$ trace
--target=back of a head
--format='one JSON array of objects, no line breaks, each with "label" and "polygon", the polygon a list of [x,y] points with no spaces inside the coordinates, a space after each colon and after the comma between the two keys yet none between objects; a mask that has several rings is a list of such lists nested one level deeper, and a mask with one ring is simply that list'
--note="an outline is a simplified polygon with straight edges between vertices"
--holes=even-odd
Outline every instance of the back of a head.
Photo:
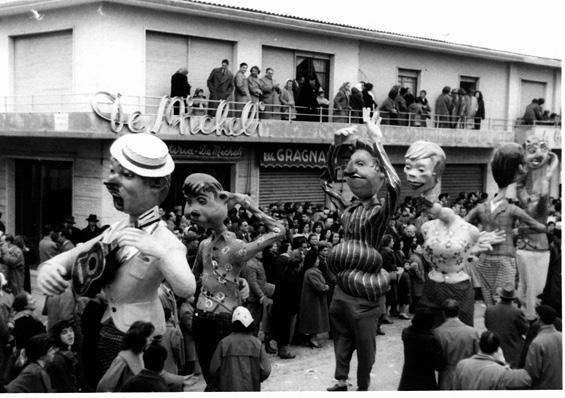
[{"label": "back of a head", "polygon": [[536,311],[539,316],[540,319],[543,324],[550,325],[554,323],[557,317],[557,311],[553,308],[550,306],[543,304],[542,304],[537,307],[536,306]]},{"label": "back of a head", "polygon": [[315,249],[310,249],[306,254],[304,260],[304,269],[308,269],[313,267],[317,259],[319,254],[317,250]]},{"label": "back of a head", "polygon": [[293,237],[292,242],[292,246],[290,247],[294,250],[302,247],[303,243],[307,243],[307,239],[303,236],[296,236],[298,237]]},{"label": "back of a head", "polygon": [[52,345],[50,339],[46,333],[42,333],[34,336],[29,339],[24,347],[28,363],[35,362],[43,356],[47,354],[49,350]]},{"label": "back of a head", "polygon": [[167,358],[167,352],[165,348],[160,344],[156,342],[152,342],[149,346],[144,352],[143,355],[144,367],[149,370],[159,373],[163,370],[164,364]]},{"label": "back of a head", "polygon": [[459,308],[459,303],[454,299],[446,299],[442,304],[442,309],[446,317],[451,318],[457,317],[459,314],[460,306]]},{"label": "back of a head", "polygon": [[442,94],[449,94],[451,90],[452,89],[448,86],[445,86],[442,90]]},{"label": "back of a head", "polygon": [[413,327],[422,330],[429,330],[433,328],[435,322],[434,315],[430,310],[425,310],[416,312],[416,313],[412,319],[411,323]]},{"label": "back of a head", "polygon": [[13,310],[17,312],[24,310],[28,304],[27,292],[21,292],[15,296],[12,306]]},{"label": "back of a head", "polygon": [[151,335],[155,329],[154,325],[149,322],[137,321],[131,325],[123,339],[122,344],[122,350],[130,350],[138,354],[142,352],[146,344],[147,340]]},{"label": "back of a head", "polygon": [[516,143],[508,143],[501,146],[495,150],[491,163],[491,169],[493,177],[500,189],[506,187],[514,182],[516,175],[520,168],[525,162],[522,147]]},{"label": "back of a head", "polygon": [[481,351],[485,354],[490,355],[494,354],[500,346],[500,340],[496,333],[487,330],[481,334],[479,342],[479,347]]}]

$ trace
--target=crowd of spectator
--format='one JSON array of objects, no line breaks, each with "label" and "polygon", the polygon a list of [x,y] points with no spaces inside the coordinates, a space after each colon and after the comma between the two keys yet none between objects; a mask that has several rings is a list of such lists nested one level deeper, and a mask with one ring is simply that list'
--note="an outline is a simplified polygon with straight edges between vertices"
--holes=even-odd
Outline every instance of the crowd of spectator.
[{"label": "crowd of spectator", "polygon": [[[182,299],[175,296],[166,284],[162,284],[159,293],[168,328],[163,336],[154,336],[152,323],[135,322],[125,336],[121,353],[104,369],[94,361],[99,324],[97,316],[105,307],[103,295],[92,299],[76,297],[70,289],[62,295],[49,297],[39,315],[29,286],[21,282],[24,271],[23,251],[9,235],[3,235],[0,247],[1,279],[0,304],[0,379],[8,391],[181,391],[200,371],[191,331],[194,298]],[[548,229],[552,255],[546,288],[541,296],[542,307],[538,321],[529,326],[514,304],[502,308],[492,307],[485,315],[485,324],[489,332],[479,337],[478,331],[462,324],[457,317],[458,303],[452,300],[444,304],[445,322],[442,326],[434,324],[430,314],[416,311],[430,267],[422,252],[423,238],[418,231],[427,218],[410,197],[406,197],[387,227],[380,249],[384,269],[389,273],[391,284],[378,324],[377,335],[386,334],[383,326],[395,322],[393,318],[412,321],[403,334],[405,361],[399,389],[473,389],[479,385],[468,376],[472,362],[487,357],[502,369],[515,369],[491,388],[553,385],[557,377],[549,376],[539,355],[545,339],[553,340],[553,322],[560,331],[561,298],[561,205],[559,199],[552,199]],[[337,277],[328,269],[327,258],[332,247],[342,242],[343,233],[338,214],[327,207],[305,203],[276,203],[264,211],[283,222],[287,232],[284,239],[266,249],[246,264],[240,273],[249,286],[249,296],[243,304],[246,310],[234,320],[234,335],[220,344],[211,365],[226,387],[257,389],[270,372],[269,358],[257,357],[252,369],[258,369],[251,386],[233,386],[239,372],[247,372],[232,364],[226,347],[262,344],[266,352],[287,360],[295,357],[291,345],[305,345],[315,349],[322,346],[326,336],[333,337],[328,312]],[[68,217],[55,229],[46,226],[39,248],[41,262],[103,231],[96,216],[90,215],[85,230],[74,229],[74,218]],[[161,218],[187,247],[188,263],[192,266],[200,243],[210,232],[190,223],[177,206],[176,211],[161,210]],[[259,239],[266,231],[260,219],[253,218],[248,211],[236,207],[229,212],[226,225],[238,238],[249,242]],[[440,201],[463,217],[479,203],[488,199],[487,193],[461,193],[453,200],[446,194],[440,195]],[[503,330],[509,324],[502,315],[491,315],[490,311],[509,311],[519,318],[515,331]],[[513,289],[500,296],[511,303],[515,300]],[[29,390],[29,383],[44,380],[38,389]],[[464,343],[454,338],[464,328]],[[439,382],[435,378],[433,369],[439,371]],[[481,289],[475,289],[479,299]]]},{"label": "crowd of spectator", "polygon": [[[383,120],[383,124],[403,126],[447,128],[481,129],[481,124],[486,115],[485,102],[482,92],[471,88],[453,88],[445,86],[435,102],[434,113],[428,99],[426,90],[420,90],[418,94],[412,92],[410,87],[394,85],[391,89],[379,107],[373,92],[373,83],[361,81],[355,84],[344,82],[339,88],[331,104],[317,76],[312,75],[286,79],[283,84],[278,84],[274,77],[276,71],[270,67],[265,68],[264,76],[260,77],[261,71],[258,66],[252,66],[247,76],[248,63],[241,63],[235,76],[229,69],[229,62],[226,58],[219,67],[212,70],[206,84],[210,94],[207,101],[201,88],[196,89],[193,98],[193,114],[198,115],[208,114],[214,116],[220,100],[234,101],[232,114],[238,117],[246,102],[259,103],[261,108],[260,119],[292,120],[322,122],[362,123],[362,108],[370,108],[372,112],[378,109]],[[543,109],[544,98],[537,98],[528,105],[522,118],[518,123],[531,124],[561,125],[560,114]],[[181,68],[171,77],[171,96],[188,97],[191,91],[187,68]],[[174,112],[179,112],[177,104]]]}]

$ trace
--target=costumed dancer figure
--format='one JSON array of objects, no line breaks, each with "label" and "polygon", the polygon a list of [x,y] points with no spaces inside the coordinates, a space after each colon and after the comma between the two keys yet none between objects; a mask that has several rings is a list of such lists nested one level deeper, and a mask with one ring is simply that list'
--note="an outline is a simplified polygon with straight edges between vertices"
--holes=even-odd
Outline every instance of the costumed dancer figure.
[{"label": "costumed dancer figure", "polygon": [[[480,282],[483,299],[486,305],[494,305],[498,298],[497,288],[502,288],[509,283],[515,286],[516,280],[516,256],[513,237],[517,231],[519,235],[546,232],[545,226],[537,221],[516,205],[510,204],[506,198],[507,187],[521,178],[525,172],[525,161],[522,149],[519,144],[509,143],[495,149],[491,163],[492,175],[499,188],[498,192],[493,199],[480,204],[471,210],[464,220],[475,225],[481,224],[484,231],[492,231],[499,228],[505,232],[505,238],[503,242],[495,246],[491,251],[481,254],[475,269]],[[516,231],[514,228],[518,220],[521,224]]]},{"label": "costumed dancer figure", "polygon": [[466,222],[451,209],[440,205],[437,200],[441,189],[441,178],[445,168],[446,156],[441,147],[434,143],[426,141],[417,141],[410,146],[405,156],[405,172],[408,183],[420,196],[416,202],[432,219],[422,224],[420,229],[424,239],[423,254],[432,267],[426,280],[417,311],[427,309],[433,312],[437,325],[443,321],[441,306],[445,299],[450,298],[457,300],[460,306],[460,320],[473,327],[474,299],[474,292],[470,276],[463,270],[473,253],[492,248],[491,244],[498,243],[503,236],[499,233],[481,234],[476,227]]},{"label": "costumed dancer figure", "polygon": [[[370,379],[370,372],[375,361],[377,321],[384,303],[384,296],[389,284],[389,274],[382,269],[382,258],[378,250],[386,226],[395,209],[400,189],[400,181],[389,160],[382,143],[382,133],[379,126],[380,120],[376,111],[374,116],[377,121],[369,120],[369,109],[365,107],[363,116],[366,123],[366,134],[357,133],[357,125],[340,130],[336,136],[336,143],[344,137],[338,134],[346,135],[344,142],[332,146],[329,151],[326,177],[329,181],[324,181],[322,186],[332,201],[341,212],[341,219],[344,231],[344,242],[333,247],[328,259],[328,265],[337,278],[337,282],[330,307],[330,317],[334,330],[333,336],[336,362],[335,376],[337,383],[327,391],[347,391],[347,381],[352,354],[356,349],[358,362],[357,375],[358,390],[368,390]],[[346,155],[346,151],[350,151],[350,157],[343,172],[347,184],[358,200],[347,206],[340,194],[334,191],[329,183],[337,181],[337,168],[341,157]],[[387,195],[383,205],[378,201],[377,194],[384,182],[386,183]]]},{"label": "costumed dancer figure", "polygon": [[[235,308],[242,305],[242,301],[249,295],[249,288],[239,276],[241,269],[246,262],[264,249],[285,236],[285,230],[281,223],[261,211],[247,195],[224,191],[222,185],[213,177],[206,174],[197,173],[187,176],[183,186],[183,192],[186,198],[185,215],[192,222],[212,231],[212,235],[200,243],[193,268],[199,287],[196,296],[196,308],[193,318],[192,330],[198,357],[207,386],[205,391],[217,391],[217,382],[210,373],[210,362],[220,340],[231,333],[232,314]],[[229,231],[224,223],[228,213],[235,205],[239,205],[261,220],[269,231],[250,243],[236,238],[235,234]]]},{"label": "costumed dancer figure", "polygon": [[156,334],[164,334],[166,327],[164,313],[158,294],[159,287],[164,278],[179,297],[188,297],[194,294],[196,286],[195,279],[186,259],[186,248],[167,227],[159,216],[158,206],[165,200],[169,190],[174,163],[164,142],[152,134],[125,134],[115,140],[110,147],[109,172],[108,179],[104,182],[113,200],[114,207],[128,216],[124,220],[114,223],[100,235],[68,251],[53,257],[39,266],[38,286],[47,295],[59,295],[71,284],[75,294],[93,297],[101,289],[108,304],[102,318],[97,353],[103,372],[107,369],[120,350],[123,338],[132,324],[137,321],[152,322]]},{"label": "costumed dancer figure", "polygon": [[[522,145],[525,152],[526,172],[525,176],[517,181],[517,194],[520,205],[527,213],[537,221],[546,225],[548,216],[551,180],[555,175],[555,171],[559,166],[559,161],[556,155],[550,151],[546,141],[534,136],[529,136]],[[517,295],[524,305],[526,318],[531,321],[536,318],[535,306],[537,296],[543,292],[548,273],[550,254],[546,231],[520,236],[516,257],[516,261],[519,277]]]}]

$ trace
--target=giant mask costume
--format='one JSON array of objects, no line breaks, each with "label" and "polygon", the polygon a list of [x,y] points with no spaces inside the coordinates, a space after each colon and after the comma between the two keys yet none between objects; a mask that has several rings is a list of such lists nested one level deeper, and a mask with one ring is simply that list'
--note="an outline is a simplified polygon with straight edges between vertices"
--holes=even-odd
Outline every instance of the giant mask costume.
[{"label": "giant mask costume", "polygon": [[[516,182],[517,194],[520,205],[527,213],[537,221],[545,225],[547,221],[549,205],[551,180],[555,174],[555,170],[560,166],[557,156],[549,150],[547,142],[535,136],[530,136],[525,140],[523,147],[525,154],[526,174]],[[546,232],[531,233],[520,236],[520,244],[516,253],[516,261],[519,275],[518,296],[525,305],[526,317],[530,320],[536,317],[535,309],[536,297],[543,292],[548,272],[549,262],[549,247]]]}]

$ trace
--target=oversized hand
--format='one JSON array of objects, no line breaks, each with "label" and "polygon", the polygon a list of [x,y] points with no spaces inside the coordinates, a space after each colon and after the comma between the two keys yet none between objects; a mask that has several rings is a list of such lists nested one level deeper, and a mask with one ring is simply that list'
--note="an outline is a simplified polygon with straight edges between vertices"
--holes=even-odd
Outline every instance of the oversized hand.
[{"label": "oversized hand", "polygon": [[144,254],[154,257],[159,258],[164,255],[164,249],[163,247],[154,236],[142,230],[130,227],[121,230],[116,240],[119,246],[130,246],[134,247]]},{"label": "oversized hand", "polygon": [[67,273],[65,269],[62,265],[56,264],[48,264],[42,267],[39,271],[37,282],[39,287],[44,294],[49,295],[57,295],[63,293],[70,284],[65,278]]},{"label": "oversized hand", "polygon": [[248,209],[251,205],[251,199],[249,195],[242,194],[238,193],[234,193],[225,191],[225,193],[228,197],[228,201],[227,204],[229,209],[233,208],[236,204],[237,204],[241,205],[244,209]]},{"label": "oversized hand", "polygon": [[498,229],[490,232],[484,231],[480,232],[478,241],[475,248],[475,252],[479,252],[490,251],[492,250],[492,246],[504,242],[506,238],[506,233],[502,230]]},{"label": "oversized hand", "polygon": [[363,108],[363,119],[365,122],[369,136],[376,142],[381,142],[383,137],[382,132],[380,128],[380,124],[382,119],[376,111],[372,118],[369,118],[368,114],[369,108]]}]

